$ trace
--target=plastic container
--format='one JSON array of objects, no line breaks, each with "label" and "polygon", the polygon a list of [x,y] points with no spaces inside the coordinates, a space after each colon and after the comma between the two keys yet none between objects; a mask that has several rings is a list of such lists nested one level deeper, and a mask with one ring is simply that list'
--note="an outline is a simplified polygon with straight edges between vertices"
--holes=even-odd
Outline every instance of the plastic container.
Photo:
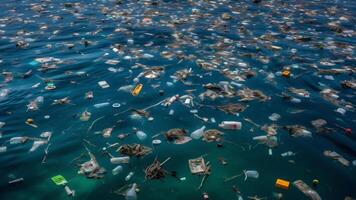
[{"label": "plastic container", "polygon": [[111,163],[114,164],[118,164],[129,163],[130,159],[130,157],[126,156],[122,157],[112,157],[110,160]]},{"label": "plastic container", "polygon": [[132,92],[133,97],[134,96],[136,96],[141,92],[143,85],[142,84],[138,84],[134,89]]},{"label": "plastic container", "polygon": [[242,123],[237,121],[224,121],[220,123],[219,126],[220,127],[224,129],[240,130],[242,126]]},{"label": "plastic container", "polygon": [[253,178],[257,179],[259,178],[259,174],[258,171],[252,170],[244,170],[243,173],[244,171],[245,179],[244,179],[246,182],[247,178]]},{"label": "plastic container", "polygon": [[98,84],[101,88],[105,89],[110,87],[110,85],[105,81],[99,81]]},{"label": "plastic container", "polygon": [[204,132],[204,129],[207,127],[203,126],[202,127],[192,132],[190,136],[194,139],[199,139],[203,136]]},{"label": "plastic container", "polygon": [[147,139],[147,134],[142,131],[137,131],[136,134],[137,138],[142,141],[146,139]]},{"label": "plastic container", "polygon": [[120,165],[119,165],[113,169],[112,172],[113,175],[116,175],[122,172],[123,171],[123,167]]},{"label": "plastic container", "polygon": [[125,195],[125,200],[135,200],[137,199],[136,188],[136,184],[135,182],[129,190],[128,189]]},{"label": "plastic container", "polygon": [[277,188],[285,189],[287,190],[289,188],[290,182],[282,179],[277,179],[275,185]]}]

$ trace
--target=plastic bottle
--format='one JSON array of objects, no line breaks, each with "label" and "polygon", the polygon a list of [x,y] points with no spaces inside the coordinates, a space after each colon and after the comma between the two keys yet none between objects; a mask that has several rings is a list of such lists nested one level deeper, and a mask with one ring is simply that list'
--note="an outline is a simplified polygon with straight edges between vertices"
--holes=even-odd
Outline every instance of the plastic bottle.
[{"label": "plastic bottle", "polygon": [[259,136],[253,137],[253,140],[256,140],[260,142],[266,142],[268,140],[267,136],[263,135],[264,136]]},{"label": "plastic bottle", "polygon": [[113,169],[112,172],[113,175],[116,175],[122,172],[123,171],[123,167],[120,165],[119,165]]},{"label": "plastic bottle", "polygon": [[245,175],[245,180],[246,182],[247,178],[255,178],[255,179],[259,178],[259,173],[257,171],[253,170],[245,170],[243,171]]},{"label": "plastic bottle", "polygon": [[125,199],[128,200],[135,200],[137,199],[136,188],[136,184],[135,182],[129,190],[128,189],[125,195]]},{"label": "plastic bottle", "polygon": [[194,139],[199,139],[203,136],[204,130],[204,129],[207,127],[203,126],[202,127],[192,132],[190,136]]},{"label": "plastic bottle", "polygon": [[129,174],[125,177],[125,181],[129,181],[132,177],[134,174],[134,172],[129,172]]},{"label": "plastic bottle", "polygon": [[237,121],[224,121],[220,123],[219,126],[220,127],[224,129],[229,129],[240,130],[242,126],[242,123]]},{"label": "plastic bottle", "polygon": [[75,195],[75,191],[70,189],[66,184],[64,188],[68,196],[74,196]]},{"label": "plastic bottle", "polygon": [[110,105],[110,103],[108,102],[104,102],[106,103],[99,103],[94,105],[95,108],[100,108]]},{"label": "plastic bottle", "polygon": [[122,157],[112,157],[110,160],[111,163],[114,164],[118,164],[129,163],[130,159],[130,157],[126,156]]},{"label": "plastic bottle", "polygon": [[140,130],[136,132],[136,137],[137,135],[138,139],[142,141],[146,139],[147,138],[147,134],[142,131],[140,131]]}]

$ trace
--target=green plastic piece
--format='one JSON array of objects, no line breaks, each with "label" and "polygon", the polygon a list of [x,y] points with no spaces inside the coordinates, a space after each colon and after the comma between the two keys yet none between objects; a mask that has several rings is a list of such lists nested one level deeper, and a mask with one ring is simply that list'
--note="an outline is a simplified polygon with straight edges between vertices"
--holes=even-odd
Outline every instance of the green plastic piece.
[{"label": "green plastic piece", "polygon": [[57,175],[55,176],[54,176],[50,179],[57,185],[63,185],[68,183],[66,179],[61,175]]}]

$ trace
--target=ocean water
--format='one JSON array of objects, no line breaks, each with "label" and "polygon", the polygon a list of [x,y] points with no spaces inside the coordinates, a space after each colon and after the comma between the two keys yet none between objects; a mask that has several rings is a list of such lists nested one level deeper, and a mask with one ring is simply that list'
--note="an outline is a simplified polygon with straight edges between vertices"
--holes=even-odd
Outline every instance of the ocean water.
[{"label": "ocean water", "polygon": [[[207,192],[211,199],[238,199],[232,187],[237,185],[244,200],[256,196],[274,200],[273,193],[282,193],[283,199],[294,200],[309,199],[292,184],[287,190],[275,188],[275,180],[281,178],[289,181],[302,180],[314,189],[325,200],[340,200],[348,196],[356,198],[356,168],[352,163],[356,158],[356,133],[347,134],[340,127],[356,129],[354,105],[355,101],[355,89],[346,89],[341,86],[342,81],[355,79],[355,18],[356,2],[352,0],[310,0],[263,1],[257,4],[249,0],[201,1],[166,1],[54,0],[3,0],[0,7],[0,66],[2,73],[0,88],[0,121],[5,123],[1,130],[0,146],[6,147],[8,151],[0,153],[0,200],[77,199],[125,199],[113,192],[128,184],[137,183],[140,190],[137,194],[137,200],[184,199],[202,199],[203,192]],[[259,90],[271,98],[263,103],[256,100],[242,103],[248,108],[237,115],[232,115],[200,104],[214,106],[240,102],[241,98],[237,96],[202,100],[198,96],[207,90],[202,85],[227,80],[236,91],[246,88]],[[163,143],[153,147],[151,137],[174,128],[184,128],[190,133],[204,125],[209,129],[217,129],[224,132],[223,147],[219,148],[216,143],[208,143],[201,140],[193,140],[185,144],[177,145],[166,141],[163,135],[157,136]],[[111,172],[117,165],[111,164],[109,156],[103,153],[102,148],[115,143],[120,145],[137,143],[153,148],[153,152],[141,158],[132,157],[129,164],[122,164],[124,171],[115,176]],[[108,171],[102,179],[89,179],[78,173],[79,168],[73,160],[86,153],[85,146],[95,155],[98,163]],[[278,144],[269,156],[269,148],[252,140],[256,136],[267,135],[264,131],[245,120],[247,118],[260,125],[276,123],[279,127],[277,131]],[[145,180],[144,170],[156,158],[161,161],[172,157],[163,167],[168,171],[176,171],[178,177],[187,179],[181,181],[169,176],[161,180]],[[211,173],[202,188],[198,189],[202,176],[192,175],[189,170],[188,160],[202,156],[211,164]],[[32,139],[23,144],[10,144],[9,139],[16,137],[40,138],[41,132],[52,131],[52,137],[48,143],[31,152]],[[196,105],[189,107],[178,101],[166,107],[156,103],[176,95],[192,95]],[[312,137],[293,137],[281,127],[295,124],[301,125],[311,132]],[[67,179],[69,187],[75,191],[75,197],[68,197],[62,187],[54,184],[50,178],[60,173]],[[256,72],[254,77],[239,81],[230,79],[222,74],[223,69],[230,71],[238,71],[240,75],[249,70]],[[334,104],[322,98],[320,91],[328,88],[335,90],[341,103],[348,102],[349,106]],[[161,66],[165,71],[155,78],[136,77],[148,67]],[[322,118],[328,122],[326,126],[333,129],[333,133],[318,133],[310,121]],[[346,166],[323,155],[324,150],[333,150],[351,162]],[[145,118],[133,118],[129,109],[143,109],[158,104],[147,110],[154,119],[150,121]],[[218,124],[223,121],[242,121],[242,130],[226,130],[219,128]],[[227,182],[223,179],[241,174],[244,170],[258,170],[259,179],[246,179],[242,176]],[[120,133],[134,133],[133,126],[148,134],[147,140],[141,141],[133,134],[122,140],[117,137]],[[185,84],[172,78],[176,71],[191,68],[192,72]],[[120,86],[143,84],[142,92],[137,96],[133,96],[130,91],[121,91]],[[35,111],[27,110],[27,105],[41,95],[44,100]],[[310,97],[301,97],[287,91],[291,87],[309,91]],[[345,73],[327,75],[320,73],[319,69],[347,69]],[[213,70],[205,70],[196,63],[199,59],[216,66]],[[281,97],[283,92],[300,99],[301,103],[294,103]],[[71,102],[63,105],[53,105],[54,101],[68,96]],[[103,139],[101,130],[114,127],[111,137]],[[92,114],[88,121],[81,121],[78,116],[86,110]],[[198,110],[198,116],[209,118],[209,124],[194,116],[189,110]],[[280,75],[281,71],[288,67],[292,75],[288,79]],[[282,117],[274,123],[267,117],[276,112]],[[294,157],[282,157],[280,154],[289,151],[297,152]],[[97,83],[106,80],[110,87],[103,90]],[[94,99],[84,99],[87,91],[93,91]],[[25,120],[32,118],[37,128],[27,125]],[[45,90],[48,81],[57,87],[53,90]],[[134,174],[131,180],[125,182],[125,177],[131,170]],[[23,182],[12,184],[7,182],[22,177]],[[40,58],[50,58],[58,61],[38,62]],[[120,156],[115,147],[108,151],[115,156]],[[93,105],[106,102],[110,105],[98,108]],[[48,152],[46,163],[41,163],[47,147]],[[320,182],[315,188],[311,185],[314,178]],[[345,115],[335,111],[339,108],[346,109]],[[229,163],[223,166],[218,159],[223,158]],[[113,103],[120,103],[120,108],[112,107]],[[305,37],[306,41],[298,41],[297,37]],[[31,69],[32,75],[23,77]],[[119,61],[110,65],[110,60]],[[174,115],[169,115],[170,110],[174,110]]]}]

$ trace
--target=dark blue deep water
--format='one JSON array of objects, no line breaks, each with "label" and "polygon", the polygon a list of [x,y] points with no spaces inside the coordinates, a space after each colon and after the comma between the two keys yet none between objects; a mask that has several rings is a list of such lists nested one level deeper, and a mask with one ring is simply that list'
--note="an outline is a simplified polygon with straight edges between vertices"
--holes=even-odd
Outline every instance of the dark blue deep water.
[{"label": "dark blue deep water", "polygon": [[[212,200],[239,199],[232,186],[238,188],[243,199],[255,196],[276,199],[276,194],[283,195],[283,199],[298,200],[309,198],[292,184],[295,180],[302,180],[317,192],[323,200],[342,200],[348,197],[356,198],[356,147],[355,88],[356,0],[262,0],[259,4],[249,0],[193,0],[189,1],[157,0],[71,0],[2,0],[0,4],[0,113],[0,200],[80,199],[94,200],[122,199],[126,197],[113,193],[126,184],[138,183],[137,200],[154,200],[202,199],[203,192],[207,192]],[[180,145],[168,142],[162,134],[173,128],[183,128],[190,133],[204,125],[209,129],[217,129],[224,133],[221,149],[215,142],[208,143],[199,139]],[[120,145],[138,143],[154,149],[152,153],[141,158],[131,157],[130,164],[121,164],[124,171],[114,176],[111,171],[118,165],[110,163],[110,158],[102,149],[114,143],[119,145],[106,151],[115,156],[121,156],[116,150]],[[78,172],[78,165],[89,159],[85,146],[95,155],[98,162],[107,172],[102,179],[89,179]],[[168,171],[176,171],[181,181],[169,176],[159,180],[145,180],[144,170],[156,158],[161,161],[172,158],[162,167]],[[203,176],[194,175],[189,171],[188,160],[202,156],[210,162],[211,173],[201,189],[197,189]],[[271,147],[259,143],[252,138],[268,134],[260,127],[272,125],[276,127],[277,146]],[[229,98],[223,91],[217,99],[201,98],[208,83],[216,84],[220,90],[226,86],[235,92]],[[54,184],[50,178],[59,174],[64,176],[75,193],[74,197],[67,196],[63,188]],[[241,93],[247,88],[260,91],[269,98],[263,102],[258,99],[242,101]],[[237,115],[225,113],[215,107],[237,102],[248,107]],[[190,95],[195,105],[186,105],[183,98],[167,107],[157,103],[175,95]],[[302,125],[309,136],[293,137],[283,126]],[[258,170],[259,179],[239,177],[226,182],[225,178],[240,174],[245,170]],[[242,130],[228,130],[218,127],[222,121],[238,121],[242,123]],[[347,166],[323,154],[327,150],[334,151],[349,162]],[[146,110],[154,120],[133,115],[131,109],[144,109],[155,104]],[[288,190],[276,188],[274,183],[278,177],[291,182]],[[176,80],[175,72],[184,69],[192,71],[184,81]],[[133,127],[146,133],[148,137],[144,140],[138,140]],[[321,118],[328,123],[318,129],[310,122]],[[139,83],[143,85],[141,93],[134,97],[130,91]],[[107,128],[113,128],[111,136],[105,139],[100,132]],[[79,119],[84,110],[92,113],[87,122]],[[44,141],[42,145],[32,152],[31,148],[35,141]],[[163,141],[159,146],[152,146],[152,136]],[[280,155],[288,150],[297,153],[289,158]],[[105,81],[111,86],[104,89],[98,85],[98,81]],[[47,131],[53,133],[49,141],[40,134]],[[268,119],[274,112],[281,117],[276,121]],[[60,105],[55,101],[66,97],[69,102]],[[124,181],[128,172],[135,172],[130,181]],[[299,95],[294,89],[301,89],[310,96]],[[13,144],[18,137],[25,139],[22,144]],[[90,90],[95,98],[86,99],[85,95]],[[156,68],[161,66],[155,77],[149,77]],[[29,108],[31,102],[37,103],[38,109]],[[117,138],[121,133],[130,134],[124,139]],[[284,71],[291,72],[287,78],[280,74]],[[24,179],[17,183],[8,183],[19,178]],[[318,186],[313,186],[313,179],[319,180]],[[24,122],[31,118],[34,122],[29,125]],[[226,165],[221,164],[220,159],[227,161]],[[108,103],[102,107],[95,104]],[[223,72],[233,74],[227,77]],[[119,107],[111,106],[117,102]],[[207,123],[199,117],[208,119]],[[259,125],[253,125],[248,119]],[[55,89],[47,90],[54,85]]]}]

